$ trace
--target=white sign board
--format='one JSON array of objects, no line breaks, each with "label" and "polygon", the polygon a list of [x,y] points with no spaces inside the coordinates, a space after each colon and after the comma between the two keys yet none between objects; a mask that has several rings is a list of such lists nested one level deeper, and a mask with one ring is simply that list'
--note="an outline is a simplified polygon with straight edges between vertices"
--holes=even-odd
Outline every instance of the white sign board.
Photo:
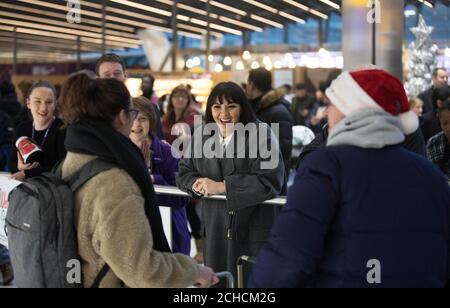
[{"label": "white sign board", "polygon": [[5,221],[7,213],[8,205],[9,207],[8,197],[11,191],[22,183],[20,182],[9,179],[9,175],[5,174],[0,174],[0,244],[7,247],[8,243],[7,237],[5,233],[6,222]]}]

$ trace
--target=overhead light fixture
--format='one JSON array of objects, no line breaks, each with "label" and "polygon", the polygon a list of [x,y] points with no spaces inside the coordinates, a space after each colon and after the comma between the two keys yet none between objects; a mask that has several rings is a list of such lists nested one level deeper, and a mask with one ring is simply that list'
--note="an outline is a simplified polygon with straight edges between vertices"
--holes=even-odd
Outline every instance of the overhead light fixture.
[{"label": "overhead light fixture", "polygon": [[192,59],[188,59],[186,62],[186,66],[189,70],[190,69],[194,67],[194,64]]},{"label": "overhead light fixture", "polygon": [[251,68],[252,69],[256,69],[260,68],[260,64],[256,61],[254,61],[253,63],[252,61]]},{"label": "overhead light fixture", "polygon": [[285,56],[285,60],[288,62],[292,62],[294,58],[293,57],[292,53],[286,53]]},{"label": "overhead light fixture", "polygon": [[193,65],[197,67],[201,65],[201,59],[199,57],[195,57],[194,59],[193,57]]},{"label": "overhead light fixture", "polygon": [[327,20],[329,19],[328,15],[322,13],[316,10],[312,9],[311,8],[309,12],[317,16],[322,18],[323,19]]},{"label": "overhead light fixture", "polygon": [[[33,13],[44,16],[49,17],[53,17],[52,21],[58,19],[65,20],[65,12],[58,13],[47,10],[37,9],[33,9],[33,8],[5,3],[0,3],[0,7],[9,8],[18,11],[24,12],[28,14]],[[121,35],[125,37],[125,32],[129,32],[132,36],[135,30],[135,29],[131,27],[125,26],[109,23],[106,24],[108,29],[120,30]],[[90,19],[83,16],[83,23],[101,27],[102,25],[101,21]],[[81,1],[81,4],[84,5],[86,1]],[[112,34],[117,31],[108,30],[106,31],[111,31]],[[67,7],[65,10],[67,11]],[[119,35],[118,33],[115,34]],[[108,9],[109,12],[109,6]]]},{"label": "overhead light fixture", "polygon": [[235,20],[227,17],[221,16],[220,15],[219,20],[232,24],[245,28],[252,30],[256,32],[262,32],[263,30],[262,28],[246,23]]},{"label": "overhead light fixture", "polygon": [[251,54],[250,52],[246,50],[245,52],[244,50],[242,57],[243,59],[248,61],[249,60],[251,59]]},{"label": "overhead light fixture", "polygon": [[211,28],[221,31],[236,35],[241,36],[243,35],[242,31],[236,30],[226,27],[212,23],[210,25]]},{"label": "overhead light fixture", "polygon": [[306,22],[305,20],[300,18],[284,12],[279,12],[280,16],[282,16],[286,18],[296,22],[298,23],[305,24]]},{"label": "overhead light fixture", "polygon": [[289,63],[288,66],[290,69],[295,69],[297,65],[296,64],[296,63],[292,61],[292,62]]},{"label": "overhead light fixture", "polygon": [[215,66],[215,70],[214,68],[215,72],[219,73],[222,72],[223,72],[223,66],[220,64],[216,64]]},{"label": "overhead light fixture", "polygon": [[283,29],[284,27],[285,26],[281,24],[265,18],[259,16],[254,14],[252,14],[249,16],[253,19],[269,25],[278,28]]},{"label": "overhead light fixture", "polygon": [[272,64],[272,62],[269,56],[264,56],[263,60],[263,64],[265,65]]},{"label": "overhead light fixture", "polygon": [[341,9],[340,5],[332,1],[328,0],[319,0],[322,2],[336,9],[336,10],[340,10]]},{"label": "overhead light fixture", "polygon": [[450,49],[448,46],[445,50],[444,55],[445,53],[445,56],[450,58]]},{"label": "overhead light fixture", "polygon": [[231,57],[227,56],[226,58],[225,56],[223,63],[225,64],[223,65],[230,66],[231,66],[233,62]]},{"label": "overhead light fixture", "polygon": [[[246,16],[247,14],[248,13],[244,11],[230,6],[217,1],[209,1],[210,5],[217,7],[242,16]],[[202,2],[206,3],[208,0],[199,0]]]},{"label": "overhead light fixture", "polygon": [[293,0],[282,0],[285,2],[291,5],[301,9],[305,11],[315,15],[326,20],[330,18],[327,15],[320,12],[302,4],[297,2]]},{"label": "overhead light fixture", "polygon": [[245,69],[245,66],[243,62],[242,61],[238,61],[236,64],[236,70],[241,71]]},{"label": "overhead light fixture", "polygon": [[193,18],[190,18],[190,22],[191,22],[195,24],[199,24],[197,25],[205,26],[205,27],[209,24],[205,21]]},{"label": "overhead light fixture", "polygon": [[213,55],[209,55],[208,57],[208,61],[211,62],[213,62],[215,58],[214,57]]},{"label": "overhead light fixture", "polygon": [[272,7],[256,1],[254,0],[242,0],[245,2],[253,5],[263,9],[265,10],[273,13],[276,14],[278,13],[278,10]]},{"label": "overhead light fixture", "polygon": [[153,13],[165,16],[170,17],[172,16],[172,12],[167,11],[163,10],[153,7],[141,4],[136,2],[125,0],[109,0],[112,2],[135,8]]},{"label": "overhead light fixture", "polygon": [[281,69],[282,68],[282,64],[281,61],[277,61],[274,63],[274,67],[277,69]]},{"label": "overhead light fixture", "polygon": [[405,17],[409,17],[416,16],[416,11],[412,9],[406,9],[404,13]]},{"label": "overhead light fixture", "polygon": [[270,71],[273,69],[273,65],[270,63],[268,64],[267,65],[266,63],[265,68]]},{"label": "overhead light fixture", "polygon": [[417,0],[420,2],[431,8],[433,8],[433,3],[432,5],[429,1],[423,0]]}]

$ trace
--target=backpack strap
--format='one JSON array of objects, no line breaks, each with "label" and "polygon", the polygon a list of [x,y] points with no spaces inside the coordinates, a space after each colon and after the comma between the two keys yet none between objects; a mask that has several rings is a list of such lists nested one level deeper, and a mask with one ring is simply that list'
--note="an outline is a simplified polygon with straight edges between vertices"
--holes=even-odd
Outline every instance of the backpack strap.
[{"label": "backpack strap", "polygon": [[[79,189],[87,182],[94,177],[102,172],[109,170],[117,166],[111,164],[98,158],[90,162],[85,165],[73,175],[66,179],[65,180],[68,184],[74,194],[78,189]],[[100,287],[100,284],[107,274],[109,272],[110,268],[108,264],[105,264],[100,271],[97,276],[91,288],[95,289]],[[63,163],[62,161],[58,167],[57,165],[56,172],[57,175],[61,176]]]},{"label": "backpack strap", "polygon": [[98,158],[90,162],[85,165],[73,175],[65,179],[64,179],[68,184],[74,193],[85,184],[89,180],[102,172],[107,171],[111,169],[117,167],[111,163],[108,163]]},{"label": "backpack strap", "polygon": [[94,281],[94,282],[91,287],[91,289],[98,289],[100,286],[101,281],[104,279],[108,272],[109,272],[110,268],[108,264],[105,264],[102,268],[101,270]]}]

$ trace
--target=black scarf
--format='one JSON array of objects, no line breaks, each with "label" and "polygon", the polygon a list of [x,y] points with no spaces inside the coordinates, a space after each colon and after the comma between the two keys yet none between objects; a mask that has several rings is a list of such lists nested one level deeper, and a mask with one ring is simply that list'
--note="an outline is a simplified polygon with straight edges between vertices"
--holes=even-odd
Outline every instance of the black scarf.
[{"label": "black scarf", "polygon": [[65,144],[68,151],[81,154],[94,155],[105,161],[116,165],[120,168],[125,170],[134,180],[139,187],[145,200],[145,212],[151,227],[155,249],[162,252],[171,252],[164,233],[161,216],[157,203],[157,199],[152,182],[141,152],[129,139],[118,132],[106,123],[100,122],[81,121],[68,127]]}]

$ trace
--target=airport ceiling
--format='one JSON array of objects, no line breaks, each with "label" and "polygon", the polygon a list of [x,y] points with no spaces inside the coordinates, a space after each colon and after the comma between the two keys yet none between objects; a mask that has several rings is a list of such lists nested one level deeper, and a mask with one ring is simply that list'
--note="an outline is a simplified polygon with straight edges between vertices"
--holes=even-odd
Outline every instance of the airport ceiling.
[{"label": "airport ceiling", "polygon": [[[12,52],[14,27],[16,30],[18,59],[44,59],[56,61],[75,54],[81,45],[81,52],[102,51],[102,22],[106,23],[106,48],[111,49],[135,48],[141,45],[137,30],[148,28],[158,29],[167,32],[172,32],[172,17],[176,12],[178,33],[182,35],[201,38],[207,31],[207,2],[209,1],[210,13],[210,32],[212,36],[220,36],[227,33],[242,35],[247,31],[262,31],[267,27],[284,28],[287,24],[297,22],[306,22],[310,19],[327,19],[331,13],[340,13],[341,0],[143,0],[106,0],[106,19],[102,18],[102,4],[104,0],[0,0],[0,57],[8,52]],[[68,2],[72,3],[79,2],[81,6],[81,23],[71,23],[67,22]],[[450,0],[407,0],[407,3],[419,5],[439,2],[450,6]],[[178,2],[175,10],[173,2]]]}]

